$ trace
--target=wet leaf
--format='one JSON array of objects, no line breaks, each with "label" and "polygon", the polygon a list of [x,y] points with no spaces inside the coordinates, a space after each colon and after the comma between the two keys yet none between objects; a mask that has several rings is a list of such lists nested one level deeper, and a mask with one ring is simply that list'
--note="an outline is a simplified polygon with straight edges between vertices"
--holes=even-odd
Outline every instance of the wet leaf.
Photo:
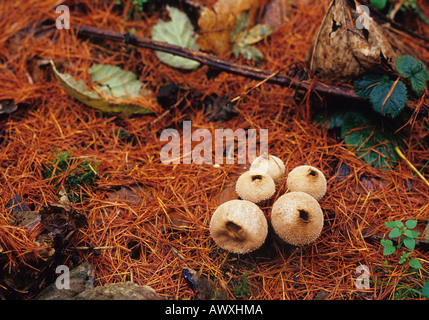
[{"label": "wet leaf", "polygon": [[[199,50],[199,47],[194,36],[194,29],[189,19],[186,14],[175,8],[167,5],[171,21],[166,22],[161,20],[153,27],[151,35],[152,39],[157,41],[166,42],[175,45],[194,50]],[[176,68],[191,70],[197,68],[200,64],[199,62],[159,51],[155,51],[156,56],[164,63]]]},{"label": "wet leaf", "polygon": [[135,75],[130,72],[124,71],[118,67],[95,65],[90,71],[98,83],[96,87],[103,95],[89,89],[82,79],[77,80],[72,76],[66,73],[61,73],[57,70],[53,61],[51,61],[52,68],[55,76],[59,82],[68,93],[75,98],[86,105],[105,112],[117,113],[121,114],[125,117],[135,114],[145,114],[153,112],[129,101],[136,97],[136,87],[140,89],[144,84],[138,85]]}]

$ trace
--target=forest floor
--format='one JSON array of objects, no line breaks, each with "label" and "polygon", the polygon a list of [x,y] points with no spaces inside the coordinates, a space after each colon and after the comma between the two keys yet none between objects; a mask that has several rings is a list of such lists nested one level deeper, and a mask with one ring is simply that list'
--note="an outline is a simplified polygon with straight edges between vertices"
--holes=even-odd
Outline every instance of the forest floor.
[{"label": "forest floor", "polygon": [[[227,299],[422,299],[412,289],[420,291],[429,278],[428,248],[422,241],[411,254],[420,261],[422,268],[417,271],[405,263],[399,264],[397,255],[384,256],[380,239],[387,236],[386,221],[415,219],[423,231],[429,214],[429,187],[402,159],[390,170],[381,170],[367,164],[348,148],[336,132],[314,122],[314,115],[330,107],[326,100],[307,94],[298,100],[294,89],[266,83],[244,95],[237,106],[238,114],[222,121],[214,121],[207,116],[205,101],[216,97],[235,98],[259,81],[225,72],[209,76],[207,65],[191,71],[176,69],[160,62],[152,50],[127,46],[122,43],[79,37],[74,29],[60,30],[49,28],[58,16],[55,10],[58,0],[45,0],[34,2],[2,1],[0,12],[0,102],[11,101],[19,108],[9,114],[0,114],[0,272],[27,276],[23,269],[50,270],[52,275],[58,263],[73,268],[84,260],[93,265],[96,285],[128,281],[150,286],[161,296],[168,299],[197,299],[183,275],[183,269],[196,270],[223,290]],[[283,160],[288,172],[299,165],[308,164],[319,168],[327,177],[328,191],[319,202],[324,213],[324,226],[321,236],[309,246],[293,247],[281,243],[271,232],[264,247],[250,254],[236,255],[219,248],[210,237],[209,226],[211,216],[220,203],[234,197],[233,186],[238,176],[249,167],[236,164],[163,164],[159,156],[164,143],[160,138],[161,132],[170,127],[182,134],[184,120],[191,120],[193,130],[204,128],[213,133],[215,129],[269,129],[269,152]],[[69,95],[56,79],[48,62],[52,59],[60,71],[85,79],[87,70],[93,63],[114,64],[134,72],[156,96],[160,89],[172,83],[178,86],[174,99],[180,102],[167,113],[156,101],[147,106],[153,113],[128,117],[105,113],[86,106]],[[310,3],[297,1],[288,20],[267,38],[255,45],[264,54],[264,59],[258,63],[226,54],[220,57],[274,72],[297,62],[305,64],[305,57],[331,1],[323,0]],[[41,242],[40,235],[47,232],[40,221],[30,226],[17,225],[14,220],[15,211],[10,209],[11,203],[25,203],[26,211],[37,212],[59,201],[61,190],[74,169],[97,173],[93,184],[83,184],[73,189],[73,210],[85,217],[86,223],[55,244]],[[123,32],[135,28],[136,35],[148,37],[157,20],[166,17],[165,9],[143,13],[144,19],[127,18],[127,10],[111,1],[81,0],[71,4],[71,25],[83,25]],[[427,114],[417,115],[403,128],[405,157],[428,178],[429,174],[429,122]],[[41,280],[35,288],[14,287],[14,282],[0,282],[0,292],[3,297],[30,299],[48,285],[48,280]],[[47,176],[45,172],[57,155],[70,150],[70,167],[56,176]],[[425,60],[429,62],[429,51],[410,36],[402,40]],[[355,283],[361,272],[357,269],[360,265],[369,267],[370,288],[358,288]],[[288,190],[283,180],[273,198],[261,207],[268,218],[273,201]],[[412,30],[429,38],[429,26],[416,20]],[[419,1],[422,10],[429,16],[429,4]],[[421,103],[426,106],[429,101],[425,93]],[[216,1],[205,1],[209,7]]]}]

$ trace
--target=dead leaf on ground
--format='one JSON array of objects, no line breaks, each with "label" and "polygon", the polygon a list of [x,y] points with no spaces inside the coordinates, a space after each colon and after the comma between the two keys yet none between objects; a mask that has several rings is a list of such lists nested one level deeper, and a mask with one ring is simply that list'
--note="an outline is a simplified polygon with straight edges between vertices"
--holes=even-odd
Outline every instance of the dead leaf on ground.
[{"label": "dead leaf on ground", "polygon": [[284,23],[289,22],[292,12],[292,6],[295,0],[270,0],[265,7],[263,16],[259,22],[259,23],[267,25],[274,29],[276,29]]},{"label": "dead leaf on ground", "polygon": [[357,12],[357,7],[361,5],[358,1],[352,0],[333,0],[325,16],[317,34],[314,42],[309,52],[310,67],[311,71],[319,77],[324,78],[340,80],[348,80],[352,77],[360,76],[370,70],[374,72],[383,70],[382,65],[392,68],[395,61],[401,54],[398,45],[399,41],[393,41],[391,37],[396,38],[391,34],[387,35],[385,30],[369,15],[365,11],[361,12]]},{"label": "dead leaf on ground", "polygon": [[217,55],[222,55],[231,51],[233,46],[233,42],[231,38],[231,32],[236,26],[237,16],[242,12],[249,11],[249,22],[248,26],[253,26],[255,23],[255,19],[256,15],[266,2],[263,0],[218,0],[212,9],[205,7],[202,11],[198,23],[200,30],[200,37],[196,40],[202,51],[209,51],[213,52]]}]

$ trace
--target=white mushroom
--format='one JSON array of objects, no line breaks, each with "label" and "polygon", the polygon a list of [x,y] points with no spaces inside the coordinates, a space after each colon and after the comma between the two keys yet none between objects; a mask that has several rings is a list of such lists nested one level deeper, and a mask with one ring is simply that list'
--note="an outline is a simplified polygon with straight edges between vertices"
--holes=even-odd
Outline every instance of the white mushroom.
[{"label": "white mushroom", "polygon": [[322,209],[317,201],[313,197],[306,193],[302,192],[290,192],[278,198],[272,207],[271,218],[271,223],[276,234],[287,243],[298,246],[306,245],[311,243],[317,239],[320,235],[322,230],[324,221]]},{"label": "white mushroom", "polygon": [[307,193],[312,196],[317,200],[319,200],[325,195],[327,188],[327,184],[326,179],[323,173],[318,169],[312,166],[305,165],[294,168],[289,174],[287,178],[287,188],[292,192],[298,192],[298,191]]},{"label": "white mushroom", "polygon": [[236,191],[238,195],[241,199],[250,201],[256,203],[266,200],[270,199],[274,195],[275,191],[275,185],[274,181],[271,176],[261,171],[255,171],[248,171],[242,174],[238,179],[236,183]]},{"label": "white mushroom", "polygon": [[209,228],[211,236],[217,245],[226,250],[235,253],[247,253],[257,249],[264,243],[268,232],[268,223],[261,209],[254,203],[244,200],[231,200],[220,205],[215,211],[211,219]]}]

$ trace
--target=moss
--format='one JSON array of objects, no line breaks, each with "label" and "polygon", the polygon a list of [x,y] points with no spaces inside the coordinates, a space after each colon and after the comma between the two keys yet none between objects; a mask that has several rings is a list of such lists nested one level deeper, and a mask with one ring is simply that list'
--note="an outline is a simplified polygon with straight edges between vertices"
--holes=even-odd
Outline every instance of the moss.
[{"label": "moss", "polygon": [[[44,179],[52,179],[51,183],[56,185],[58,188],[63,180],[63,185],[70,201],[73,203],[79,201],[80,197],[78,192],[81,187],[86,185],[89,186],[93,185],[97,177],[97,167],[99,162],[84,160],[76,166],[76,159],[71,158],[70,154],[75,148],[69,150],[61,153],[56,152],[51,162],[51,164],[47,165],[43,173]],[[64,173],[67,177],[61,179]]]}]

